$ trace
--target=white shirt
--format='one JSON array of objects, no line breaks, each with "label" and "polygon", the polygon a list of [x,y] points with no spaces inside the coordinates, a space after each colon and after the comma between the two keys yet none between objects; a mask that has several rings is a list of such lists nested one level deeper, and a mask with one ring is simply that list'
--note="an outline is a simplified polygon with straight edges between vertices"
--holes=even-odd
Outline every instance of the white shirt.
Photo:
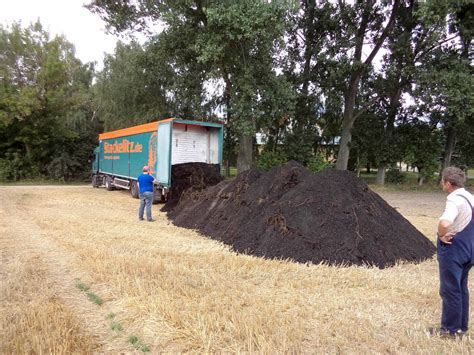
[{"label": "white shirt", "polygon": [[461,232],[470,222],[472,218],[472,210],[465,198],[458,195],[461,195],[467,198],[470,202],[474,208],[474,199],[473,195],[463,188],[459,188],[454,191],[447,196],[447,200],[445,209],[442,215],[439,219],[442,220],[448,220],[453,224],[450,232],[456,233]]}]

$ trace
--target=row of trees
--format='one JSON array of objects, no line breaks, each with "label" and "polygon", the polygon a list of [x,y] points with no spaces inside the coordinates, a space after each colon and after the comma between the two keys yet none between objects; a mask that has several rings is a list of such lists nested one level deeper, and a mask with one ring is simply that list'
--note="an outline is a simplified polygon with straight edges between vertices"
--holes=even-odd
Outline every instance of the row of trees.
[{"label": "row of trees", "polygon": [[39,22],[27,28],[23,28],[17,23],[8,28],[0,27],[0,180],[16,180],[46,176],[56,179],[66,179],[83,176],[92,147],[96,144],[97,136],[96,132],[100,130],[99,120],[94,119],[94,98],[92,88],[94,69],[91,64],[82,64],[75,56],[73,46],[62,37],[51,38]]},{"label": "row of trees", "polygon": [[[69,177],[77,174],[86,159],[99,129],[115,129],[167,117],[225,121],[225,161],[243,171],[260,160],[266,167],[292,158],[314,167],[322,155],[335,157],[337,169],[355,169],[366,166],[378,167],[378,182],[383,184],[386,170],[401,160],[416,166],[424,179],[442,166],[454,163],[472,165],[474,125],[474,82],[472,73],[474,20],[474,5],[466,0],[431,2],[409,0],[319,1],[315,0],[275,1],[170,0],[123,2],[95,0],[87,7],[106,21],[110,30],[126,35],[140,30],[149,37],[145,43],[118,43],[114,54],[106,56],[103,69],[95,73],[93,66],[80,63],[74,56],[73,48],[62,37],[50,39],[39,26],[24,30],[15,25],[10,29],[2,29],[0,43],[0,75],[3,83],[0,89],[0,171],[9,178],[25,177],[27,173]],[[264,149],[255,150],[255,133],[265,134]],[[158,33],[150,32],[156,25],[163,29]]]}]

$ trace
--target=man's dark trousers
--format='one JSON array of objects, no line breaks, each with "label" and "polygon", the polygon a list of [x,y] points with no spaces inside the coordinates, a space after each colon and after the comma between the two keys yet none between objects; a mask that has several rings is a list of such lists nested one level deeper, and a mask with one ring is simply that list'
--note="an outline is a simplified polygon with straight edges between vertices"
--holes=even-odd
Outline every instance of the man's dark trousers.
[{"label": "man's dark trousers", "polygon": [[458,330],[468,331],[469,313],[469,304],[468,273],[474,263],[474,220],[471,220],[468,226],[462,231],[456,234],[452,244],[445,244],[438,239],[437,246],[437,252],[439,264],[440,276],[440,293],[442,300],[442,314],[441,327],[446,330],[454,334]]}]

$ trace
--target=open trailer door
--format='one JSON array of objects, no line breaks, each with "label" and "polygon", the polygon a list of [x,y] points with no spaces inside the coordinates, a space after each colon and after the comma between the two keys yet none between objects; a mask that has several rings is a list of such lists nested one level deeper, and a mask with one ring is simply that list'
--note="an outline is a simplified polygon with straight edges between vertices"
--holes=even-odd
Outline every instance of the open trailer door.
[{"label": "open trailer door", "polygon": [[158,128],[157,151],[157,170],[156,177],[160,184],[165,187],[169,187],[171,183],[171,138],[172,126],[173,120],[163,122],[159,122]]}]

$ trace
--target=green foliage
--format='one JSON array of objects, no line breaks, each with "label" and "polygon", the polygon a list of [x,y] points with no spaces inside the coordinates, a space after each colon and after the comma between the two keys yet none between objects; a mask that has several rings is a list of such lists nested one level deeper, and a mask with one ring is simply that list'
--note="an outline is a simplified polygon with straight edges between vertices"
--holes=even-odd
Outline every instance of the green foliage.
[{"label": "green foliage", "polygon": [[76,279],[76,287],[81,291],[85,293],[90,301],[100,306],[101,304],[102,306],[103,302],[102,298],[97,295],[91,291],[90,292],[90,287],[82,282],[78,279]]},{"label": "green foliage", "polygon": [[[286,24],[285,17],[294,4],[286,2],[270,2],[246,0],[237,2],[225,1],[192,2],[185,0],[162,1],[157,3],[142,1],[117,6],[113,1],[92,1],[89,9],[98,13],[117,31],[123,31],[134,27],[143,28],[145,20],[161,21],[167,29],[151,39],[146,46],[147,63],[135,66],[130,63],[126,67],[139,67],[134,76],[132,88],[143,88],[143,83],[150,83],[150,88],[163,88],[163,92],[156,96],[160,102],[165,98],[162,111],[177,115],[207,118],[215,116],[216,109],[224,113],[227,126],[226,135],[225,156],[228,160],[235,159],[235,155],[242,155],[248,163],[253,149],[236,149],[237,142],[244,142],[242,136],[253,136],[258,128],[265,132],[268,128],[266,117],[273,117],[280,121],[284,111],[291,111],[291,106],[286,110],[286,99],[292,96],[286,91],[280,103],[273,105],[279,101],[272,84],[280,82],[275,70]],[[123,109],[124,115],[116,115],[115,120],[131,120],[129,113]],[[130,112],[136,112],[136,102],[125,105],[118,103],[119,107],[130,108]],[[278,92],[285,91],[284,79],[278,87]],[[139,76],[141,67],[146,71],[147,78]],[[217,86],[217,90],[208,90],[209,82]],[[114,94],[109,101],[111,106],[115,103]],[[118,81],[122,75],[122,71],[117,73]]]},{"label": "green foliage", "polygon": [[118,42],[114,55],[107,55],[104,61],[104,68],[98,75],[98,79],[95,88],[95,98],[99,117],[103,120],[106,130],[117,129],[148,122],[170,116],[170,106],[167,101],[164,88],[170,87],[165,83],[171,81],[169,74],[158,59],[151,60],[153,48],[149,46],[143,47],[134,41],[128,45]]},{"label": "green foliage", "polygon": [[414,123],[408,123],[401,125],[397,128],[404,138],[404,161],[410,165],[417,167],[420,179],[422,182],[431,178],[432,178],[439,168],[439,158],[442,152],[441,137],[441,132],[427,123],[419,122]]},{"label": "green foliage", "polygon": [[86,294],[89,300],[94,303],[100,306],[103,304],[103,301],[101,297],[94,293],[90,291],[87,291]]},{"label": "green foliage", "polygon": [[120,323],[116,322],[112,322],[111,327],[112,330],[116,332],[118,332],[123,331],[123,327]]},{"label": "green foliage", "polygon": [[[93,86],[94,67],[76,60],[73,46],[62,37],[51,37],[38,23],[24,29],[17,23],[9,28],[0,27],[0,180],[6,181],[40,177],[67,180],[88,176],[87,158],[96,144],[97,133],[103,129],[116,129],[171,116],[215,121],[219,115],[225,123],[224,159],[234,165],[238,156],[251,163],[253,149],[239,149],[239,144],[259,131],[267,137],[267,150],[258,160],[258,166],[266,170],[292,158],[316,170],[325,165],[315,153],[323,146],[328,155],[340,148],[335,144],[326,144],[341,136],[344,109],[350,106],[356,119],[350,145],[354,165],[372,164],[385,167],[402,160],[417,166],[423,179],[432,175],[439,163],[448,130],[456,132],[455,157],[460,164],[474,163],[474,78],[472,74],[472,4],[468,1],[423,2],[401,1],[395,17],[395,25],[383,41],[384,55],[380,67],[362,63],[368,53],[355,50],[362,44],[374,44],[380,36],[393,2],[377,0],[373,3],[336,1],[211,1],[176,0],[119,2],[112,0],[95,0],[88,7],[105,19],[110,29],[118,31],[147,30],[148,23],[159,21],[165,29],[158,34],[151,34],[144,45],[134,42],[118,44],[114,53],[106,57],[103,70],[98,75]],[[344,95],[353,90],[356,96]]]},{"label": "green foliage", "polygon": [[112,312],[107,315],[107,319],[112,320],[116,317],[116,314]]},{"label": "green foliage", "polygon": [[308,169],[314,172],[319,172],[331,166],[332,165],[328,163],[324,157],[319,154],[316,155],[310,158],[307,165]]},{"label": "green foliage", "polygon": [[144,343],[143,342],[138,336],[132,335],[128,338],[129,343],[133,345],[135,349],[140,350],[143,352],[149,352],[150,350],[149,346]]},{"label": "green foliage", "polygon": [[398,169],[388,169],[386,173],[386,180],[388,183],[397,184],[402,184],[406,182],[406,174],[402,172]]},{"label": "green foliage", "polygon": [[0,26],[0,149],[0,175],[3,180],[18,180],[28,178],[48,177],[59,179],[69,179],[85,176],[88,170],[87,157],[95,142],[99,127],[97,122],[90,119],[93,115],[93,110],[90,87],[92,83],[93,69],[92,65],[83,65],[74,55],[74,47],[62,37],[50,38],[39,22],[23,29],[18,23],[8,27]]},{"label": "green foliage", "polygon": [[84,292],[88,291],[91,288],[85,284],[81,282],[77,282],[79,283],[76,283],[76,287],[80,290]]},{"label": "green foliage", "polygon": [[267,171],[276,166],[279,166],[284,164],[288,161],[285,155],[282,152],[264,151],[259,157],[257,166],[259,169]]}]

